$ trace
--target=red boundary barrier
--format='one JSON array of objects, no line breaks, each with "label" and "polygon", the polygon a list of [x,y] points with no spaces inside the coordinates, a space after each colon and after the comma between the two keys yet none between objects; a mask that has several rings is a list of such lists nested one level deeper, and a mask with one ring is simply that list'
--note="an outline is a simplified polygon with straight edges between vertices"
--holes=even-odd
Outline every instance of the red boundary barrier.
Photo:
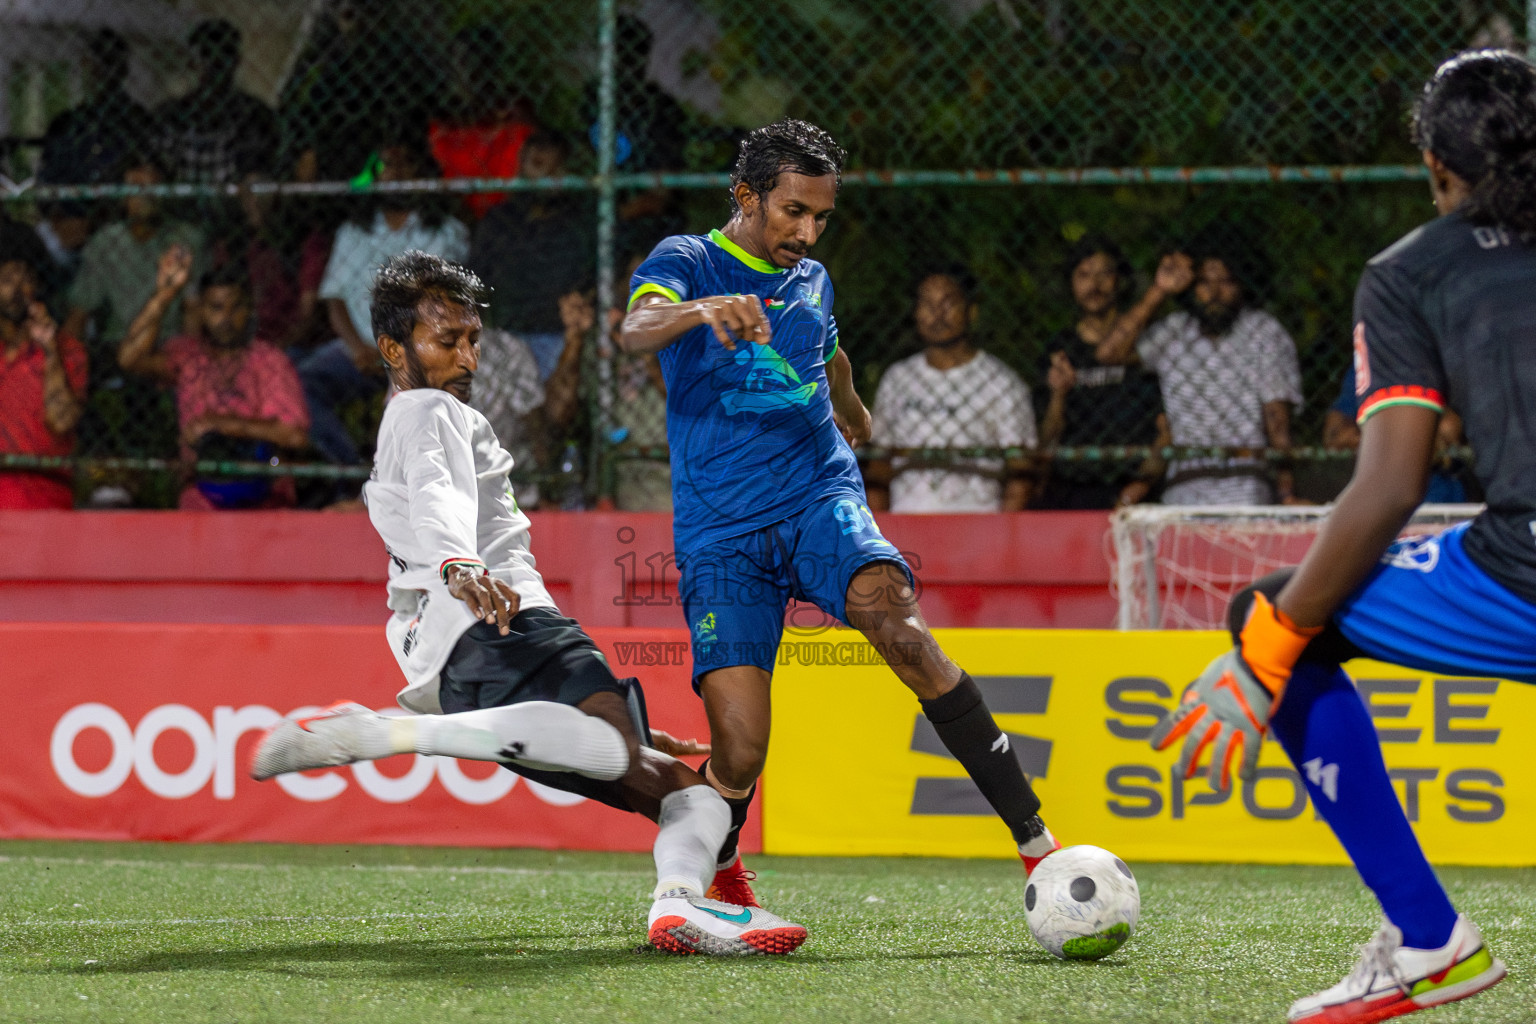
[{"label": "red boundary barrier", "polygon": [[[380,624],[386,561],[381,543],[363,515],[295,512],[203,513],[161,512],[0,512],[0,621]],[[1106,514],[1094,512],[1037,512],[997,515],[881,516],[882,530],[909,558],[923,587],[923,609],[931,625],[958,627],[1103,628],[1113,625],[1115,611],[1105,554]],[[661,513],[533,513],[534,551],[551,592],[564,611],[590,627],[680,627],[669,517]]]}]

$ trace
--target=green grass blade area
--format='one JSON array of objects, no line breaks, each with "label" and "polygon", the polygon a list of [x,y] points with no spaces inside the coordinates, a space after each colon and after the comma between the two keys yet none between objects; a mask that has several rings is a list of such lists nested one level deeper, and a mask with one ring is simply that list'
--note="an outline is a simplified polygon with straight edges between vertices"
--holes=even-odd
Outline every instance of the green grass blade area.
[{"label": "green grass blade area", "polygon": [[[765,906],[811,929],[808,945],[791,957],[724,960],[668,957],[642,946],[652,869],[648,856],[420,848],[67,843],[0,841],[0,1021],[230,1022],[694,1021],[706,1024],[801,1021],[1108,1022],[1279,1022],[1292,998],[1337,982],[1377,923],[1376,905],[1347,868],[1135,864],[1143,899],[1142,925],[1127,947],[1099,962],[1058,962],[1034,945],[1023,920],[1021,868],[1014,863],[923,859],[749,858]],[[1536,1018],[1536,870],[1446,869],[1453,900],[1476,920],[1512,975],[1486,995],[1416,1015],[1416,1021],[1526,1024]]]}]

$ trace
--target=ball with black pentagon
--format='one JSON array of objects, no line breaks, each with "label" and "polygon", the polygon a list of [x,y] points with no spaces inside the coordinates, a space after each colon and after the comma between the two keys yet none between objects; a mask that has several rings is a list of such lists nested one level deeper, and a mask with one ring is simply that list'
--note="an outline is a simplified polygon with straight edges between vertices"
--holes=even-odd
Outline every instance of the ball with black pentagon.
[{"label": "ball with black pentagon", "polygon": [[1140,910],[1139,887],[1130,869],[1121,858],[1102,848],[1084,845],[1064,848],[1047,856],[1030,875],[1025,893],[1026,920],[1034,937],[1046,950],[1063,959],[1098,959],[1119,949],[1134,933]]}]

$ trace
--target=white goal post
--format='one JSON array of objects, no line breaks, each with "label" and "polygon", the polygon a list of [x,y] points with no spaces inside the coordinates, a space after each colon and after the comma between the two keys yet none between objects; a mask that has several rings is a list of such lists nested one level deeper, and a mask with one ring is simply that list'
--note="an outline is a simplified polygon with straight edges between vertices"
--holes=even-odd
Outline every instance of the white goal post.
[{"label": "white goal post", "polygon": [[[1118,602],[1118,629],[1226,629],[1226,609],[1232,596],[1253,581],[1277,569],[1298,564],[1332,506],[1169,506],[1148,504],[1122,508],[1111,515],[1111,585]],[[1484,506],[1467,504],[1421,505],[1405,528],[1403,536],[1433,533],[1475,516]]]}]

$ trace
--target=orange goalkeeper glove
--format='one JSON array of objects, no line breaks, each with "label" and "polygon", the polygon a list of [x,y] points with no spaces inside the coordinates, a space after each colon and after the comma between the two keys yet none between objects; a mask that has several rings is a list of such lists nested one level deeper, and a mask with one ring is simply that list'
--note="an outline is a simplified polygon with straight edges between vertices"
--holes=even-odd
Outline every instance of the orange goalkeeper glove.
[{"label": "orange goalkeeper glove", "polygon": [[1237,647],[1216,658],[1184,692],[1180,705],[1155,728],[1150,740],[1154,749],[1163,750],[1181,738],[1185,739],[1176,770],[1187,779],[1193,777],[1205,747],[1212,747],[1210,780],[1213,788],[1224,792],[1230,785],[1232,762],[1242,750],[1241,778],[1252,779],[1271,715],[1303,650],[1323,627],[1301,628],[1257,591]]}]

